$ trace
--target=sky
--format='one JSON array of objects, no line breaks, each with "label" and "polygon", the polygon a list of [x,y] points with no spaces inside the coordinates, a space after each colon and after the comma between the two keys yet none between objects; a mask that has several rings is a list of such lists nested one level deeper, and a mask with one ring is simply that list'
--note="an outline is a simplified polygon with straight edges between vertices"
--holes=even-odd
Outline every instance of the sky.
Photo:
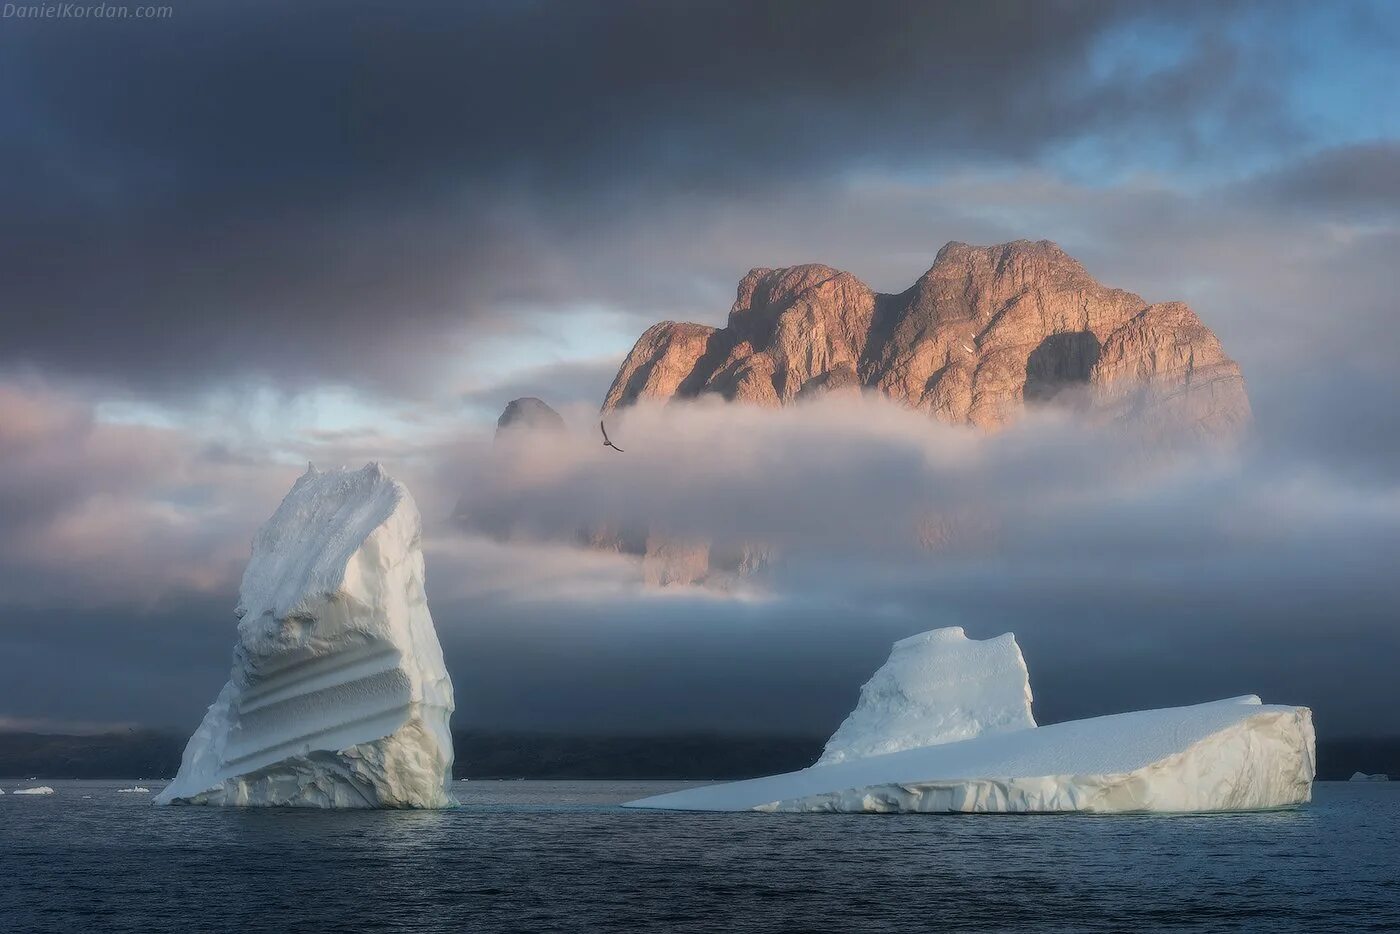
[{"label": "sky", "polygon": [[[378,460],[411,488],[424,515],[429,597],[457,690],[459,726],[576,731],[713,730],[831,732],[894,640],[939,625],[963,625],[974,638],[1014,630],[1026,653],[1041,722],[1247,693],[1314,706],[1321,735],[1400,735],[1391,682],[1400,647],[1400,313],[1400,56],[1400,8],[1388,3],[502,2],[310,3],[177,3],[163,20],[0,18],[0,728],[192,727],[227,675],[238,583],[252,534],[310,460],[322,467]],[[663,318],[721,324],[748,268],[824,261],[888,292],[907,288],[946,241],[993,242],[1054,239],[1104,284],[1192,305],[1243,368],[1257,422],[1248,443],[1229,453],[1167,451],[1044,415],[987,438],[868,401],[765,414],[712,405],[630,413],[618,429],[636,442],[624,460],[596,446],[592,420],[617,366],[643,328]],[[568,547],[569,529],[618,514],[690,535],[771,543],[784,558],[767,576],[726,591],[645,587],[634,561]],[[523,394],[545,398],[574,430],[564,441],[502,454],[490,441],[503,404]],[[905,548],[908,517],[937,504],[982,531],[948,554]],[[529,530],[514,542],[471,533],[448,521],[460,508]]]}]

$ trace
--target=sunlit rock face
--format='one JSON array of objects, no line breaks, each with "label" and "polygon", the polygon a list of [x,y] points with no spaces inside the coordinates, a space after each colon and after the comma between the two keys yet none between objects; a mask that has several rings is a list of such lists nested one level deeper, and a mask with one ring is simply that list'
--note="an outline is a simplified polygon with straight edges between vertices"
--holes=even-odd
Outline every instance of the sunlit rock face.
[{"label": "sunlit rock face", "polygon": [[628,803],[630,807],[713,811],[960,812],[1043,813],[1076,812],[1204,812],[1280,808],[1309,802],[1315,770],[1315,737],[1309,708],[1263,704],[1254,694],[1193,706],[1139,711],[1037,727],[1031,714],[1028,674],[1011,634],[980,642],[967,639],[960,629],[943,629],[897,642],[889,660],[863,688],[857,707],[833,736],[817,765],[795,772],[744,781],[697,787]]},{"label": "sunlit rock face", "polygon": [[360,470],[307,470],[256,536],[240,590],[238,636],[230,678],[188,744],[176,779],[157,797],[157,803],[327,807],[436,808],[455,804],[449,792],[453,753],[449,721],[454,706],[453,691],[425,597],[420,515],[407,489],[373,463]]},{"label": "sunlit rock face", "polygon": [[834,392],[875,391],[947,422],[993,429],[1011,420],[1027,405],[1066,404],[1210,437],[1231,437],[1250,422],[1249,403],[1239,368],[1190,309],[1179,303],[1151,305],[1135,294],[1099,285],[1080,264],[1051,242],[1018,241],[989,247],[950,242],[938,254],[933,266],[909,289],[897,295],[877,294],[850,274],[822,265],[752,269],[741,282],[725,328],[662,321],[645,332],[623,363],[605,399],[605,410],[641,401],[692,398],[707,392],[744,403],[777,406]]},{"label": "sunlit rock face", "polygon": [[1167,430],[1185,428],[1203,437],[1229,437],[1242,431],[1250,423],[1251,413],[1239,368],[1225,353],[1218,340],[1189,307],[1177,301],[1149,306],[1110,334],[1099,353],[1090,377],[1096,400],[1104,411],[1147,427]]}]

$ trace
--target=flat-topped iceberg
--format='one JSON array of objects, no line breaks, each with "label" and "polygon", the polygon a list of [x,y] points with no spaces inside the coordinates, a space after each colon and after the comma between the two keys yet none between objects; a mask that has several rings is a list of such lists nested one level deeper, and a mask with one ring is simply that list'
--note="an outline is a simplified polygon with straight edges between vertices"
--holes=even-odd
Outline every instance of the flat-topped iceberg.
[{"label": "flat-topped iceberg", "polygon": [[[939,675],[939,684],[927,691],[906,683],[906,698],[880,687],[890,683],[877,675],[862,693],[864,731],[848,730],[861,705],[837,732],[818,765],[795,772],[744,781],[705,786],[629,802],[628,807],[720,811],[959,812],[1197,812],[1280,808],[1310,801],[1315,764],[1312,715],[1306,707],[1265,705],[1254,695],[1192,706],[1133,712],[1036,727],[1027,709],[1011,718],[982,719],[990,711],[1020,711],[1005,700],[1030,692],[1024,668],[1009,664],[1015,641],[968,642],[958,630],[931,633],[897,644],[888,667],[895,682],[919,669]],[[900,646],[924,656],[943,646],[958,657],[967,657],[971,645],[997,652],[997,664],[969,668],[962,688],[944,675],[949,669],[930,658],[906,665]],[[858,751],[900,745],[915,734],[907,724],[958,723],[956,729],[927,731],[934,743],[863,756]],[[876,709],[919,712],[910,718],[873,716]],[[936,696],[948,709],[942,720],[927,704]],[[834,746],[846,752],[837,762],[827,760]],[[866,703],[877,695],[892,699],[888,705]],[[851,735],[877,739],[873,742],[849,743]],[[947,741],[947,737],[974,730],[972,737]]]},{"label": "flat-topped iceberg", "polygon": [[238,636],[230,678],[186,747],[177,777],[156,797],[156,803],[338,807],[436,808],[455,804],[449,790],[453,752],[448,723],[454,706],[452,687],[425,598],[420,515],[407,489],[372,463],[359,471],[308,469],[256,536],[240,590]]},{"label": "flat-topped iceberg", "polygon": [[984,734],[1035,728],[1028,671],[1013,633],[981,641],[968,639],[962,627],[948,627],[896,641],[887,661],[861,689],[857,706],[828,741],[817,765],[828,765],[860,758],[968,739]]}]

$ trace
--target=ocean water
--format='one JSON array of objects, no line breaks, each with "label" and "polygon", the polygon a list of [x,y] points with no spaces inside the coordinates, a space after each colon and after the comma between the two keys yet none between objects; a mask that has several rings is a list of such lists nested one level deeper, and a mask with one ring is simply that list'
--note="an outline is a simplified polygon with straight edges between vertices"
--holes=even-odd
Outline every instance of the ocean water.
[{"label": "ocean water", "polygon": [[[0,781],[0,932],[160,932],[721,931],[1400,931],[1400,784],[1318,783],[1313,804],[1292,811],[1204,816],[986,816],[694,814],[623,810],[618,802],[685,786],[666,782],[457,782],[463,808],[446,812],[372,812],[150,807],[148,795],[115,793],[133,782]],[[11,790],[43,782],[57,789],[51,797],[13,796]]]}]

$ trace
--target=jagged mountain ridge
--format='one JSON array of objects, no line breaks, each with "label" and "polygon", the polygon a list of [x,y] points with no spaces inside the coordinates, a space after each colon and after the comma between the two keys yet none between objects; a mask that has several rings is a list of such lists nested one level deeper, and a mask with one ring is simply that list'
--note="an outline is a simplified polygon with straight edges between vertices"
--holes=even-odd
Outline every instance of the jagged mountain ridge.
[{"label": "jagged mountain ridge", "polygon": [[752,269],[741,281],[725,327],[663,321],[646,330],[625,359],[603,402],[604,411],[646,400],[684,399],[714,392],[730,400],[776,407],[829,392],[873,390],[950,423],[995,428],[1013,419],[1026,404],[1048,401],[1069,390],[1083,390],[1095,409],[1111,416],[1184,428],[1209,437],[1231,437],[1249,424],[1250,407],[1240,368],[1190,308],[1179,302],[1149,304],[1136,294],[1100,285],[1080,264],[1051,241],[1021,241],[982,247],[951,241],[940,250],[932,267],[904,293],[878,294],[851,274],[820,264]]}]

